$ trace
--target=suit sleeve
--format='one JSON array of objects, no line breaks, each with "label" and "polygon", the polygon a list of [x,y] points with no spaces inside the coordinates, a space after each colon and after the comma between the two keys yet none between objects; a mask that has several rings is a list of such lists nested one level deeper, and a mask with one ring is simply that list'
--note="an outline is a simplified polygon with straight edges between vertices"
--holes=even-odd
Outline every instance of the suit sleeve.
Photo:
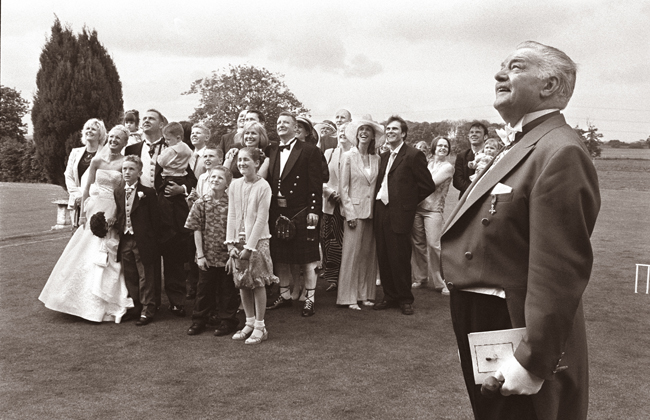
[{"label": "suit sleeve", "polygon": [[529,238],[530,243],[527,288],[524,311],[526,326],[526,334],[516,351],[515,356],[522,366],[540,378],[550,379],[562,355],[573,324],[575,315],[591,273],[593,258],[590,238],[600,206],[600,200],[597,177],[593,164],[585,152],[576,144],[558,150],[547,161],[531,191],[529,201]]},{"label": "suit sleeve", "polygon": [[314,146],[309,148],[308,175],[308,189],[309,193],[308,202],[308,213],[312,213],[320,216],[322,212],[322,193],[323,181],[322,160],[323,156],[319,149]]},{"label": "suit sleeve", "polygon": [[417,152],[414,157],[412,168],[415,179],[418,186],[418,203],[422,201],[435,191],[436,187],[430,172],[427,167],[427,163],[426,158],[422,152],[418,151]]},{"label": "suit sleeve", "polygon": [[155,192],[152,188],[148,188],[145,192],[146,196],[148,202],[147,205],[149,212],[150,224],[153,229],[154,233],[154,237],[157,238],[160,231],[161,225],[161,219],[159,203]]},{"label": "suit sleeve", "polygon": [[329,170],[328,163],[323,153],[319,148],[318,151],[321,157],[322,175],[322,182],[326,184],[329,180],[330,175],[329,174]]},{"label": "suit sleeve", "polygon": [[72,207],[76,198],[82,196],[82,192],[80,186],[77,186],[74,177],[74,163],[77,152],[77,149],[72,149],[71,153],[70,153],[64,174],[66,187],[67,191],[70,195],[69,202],[69,207]]},{"label": "suit sleeve", "polygon": [[458,154],[455,162],[454,169],[453,181],[452,182],[454,187],[461,192],[461,194],[465,192],[471,183],[466,176],[467,166],[465,151],[460,154]]}]

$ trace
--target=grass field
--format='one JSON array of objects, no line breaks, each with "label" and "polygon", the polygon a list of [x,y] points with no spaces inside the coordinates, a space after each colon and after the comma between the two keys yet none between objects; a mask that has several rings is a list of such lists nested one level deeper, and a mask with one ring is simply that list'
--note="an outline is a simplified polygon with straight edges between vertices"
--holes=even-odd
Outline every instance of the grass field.
[{"label": "grass field", "polygon": [[[462,381],[446,298],[428,289],[415,290],[415,315],[407,318],[396,311],[353,311],[335,307],[335,296],[324,292],[325,284],[318,284],[316,316],[306,319],[300,318],[299,307],[267,313],[270,340],[254,348],[206,333],[192,338],[184,334],[191,321],[175,318],[163,310],[152,325],[138,329],[132,324],[95,324],[45,309],[37,297],[71,233],[45,233],[55,222],[55,206],[49,202],[63,195],[60,187],[42,185],[0,184],[0,352],[1,356],[0,417],[8,419],[70,418],[74,419],[139,418],[173,419],[215,418],[388,419],[398,418],[469,419],[472,414]],[[650,295],[634,293],[635,263],[650,263],[650,161],[623,161],[600,159],[595,161],[601,182],[602,208],[592,239],[595,257],[592,279],[584,297],[590,353],[590,419],[649,419],[650,371]],[[446,214],[456,202],[457,191],[450,190]]]}]

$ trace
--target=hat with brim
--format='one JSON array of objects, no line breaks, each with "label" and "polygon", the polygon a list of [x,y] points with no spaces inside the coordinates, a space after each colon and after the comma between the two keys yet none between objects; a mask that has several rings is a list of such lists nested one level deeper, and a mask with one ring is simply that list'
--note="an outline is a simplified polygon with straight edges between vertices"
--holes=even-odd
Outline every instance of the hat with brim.
[{"label": "hat with brim", "polygon": [[355,147],[358,146],[358,142],[357,137],[358,129],[363,126],[368,126],[372,128],[374,132],[375,136],[375,145],[381,145],[381,140],[384,134],[384,127],[371,119],[373,118],[369,115],[364,115],[361,119],[350,122],[345,129],[345,133],[346,137]]}]

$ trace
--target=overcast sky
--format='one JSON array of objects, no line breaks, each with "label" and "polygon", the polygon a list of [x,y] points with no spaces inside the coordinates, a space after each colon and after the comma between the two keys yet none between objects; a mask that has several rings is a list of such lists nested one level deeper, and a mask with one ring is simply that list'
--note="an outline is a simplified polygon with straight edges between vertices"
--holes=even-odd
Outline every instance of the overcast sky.
[{"label": "overcast sky", "polygon": [[257,0],[113,1],[1,0],[1,84],[21,91],[24,98],[31,100],[36,90],[35,82],[41,49],[50,35],[55,14],[77,33],[86,25],[97,30],[99,38],[115,61],[123,86],[125,109],[159,108],[170,120],[186,120],[198,104],[198,95],[181,95],[194,81],[233,64],[255,65],[283,75],[288,88],[310,109],[313,121],[332,119],[337,108],[348,108],[355,117],[370,113],[376,121],[397,113],[412,121],[440,121],[446,119],[484,119],[502,122],[492,105],[494,98],[494,76],[502,60],[523,40],[534,40],[563,49],[579,66],[576,90],[565,112],[569,124],[585,127],[589,119],[604,135],[604,140],[635,141],[650,136],[650,0],[625,1],[585,0],[493,0],[441,1],[429,0],[319,1]]}]

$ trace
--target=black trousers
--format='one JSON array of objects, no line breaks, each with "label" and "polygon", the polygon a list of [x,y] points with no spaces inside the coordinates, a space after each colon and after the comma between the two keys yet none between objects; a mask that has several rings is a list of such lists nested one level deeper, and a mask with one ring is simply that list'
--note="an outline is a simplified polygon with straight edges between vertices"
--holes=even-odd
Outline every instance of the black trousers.
[{"label": "black trousers", "polygon": [[[184,306],[186,291],[184,266],[187,259],[187,248],[190,237],[190,233],[177,233],[170,239],[160,245],[161,255],[163,259],[164,275],[164,288],[171,306]],[[160,270],[158,267],[155,292],[157,305],[160,306],[161,300],[161,275]]]},{"label": "black trousers", "polygon": [[233,328],[239,324],[239,320],[236,316],[240,303],[240,297],[238,289],[234,285],[233,277],[225,272],[225,267],[208,267],[206,271],[199,269],[199,279],[197,285],[197,290],[195,304],[192,316],[192,321],[204,325],[207,323],[209,315],[214,312],[218,317],[220,323],[224,323]]},{"label": "black trousers", "polygon": [[134,303],[134,308],[130,308],[127,312],[136,316],[142,316],[153,317],[156,311],[155,292],[154,294],[155,282],[155,268],[153,263],[144,263],[141,259],[137,245],[133,235],[124,235],[122,239],[122,244],[121,258],[127,290]]},{"label": "black trousers", "polygon": [[374,207],[375,211],[374,218],[375,236],[381,284],[384,292],[384,300],[402,304],[413,303],[414,299],[411,289],[411,253],[412,241],[410,232],[403,234],[394,232],[391,226],[389,208],[378,200]]},{"label": "black trousers", "polygon": [[514,395],[506,397],[501,395],[491,397],[483,396],[480,391],[481,385],[475,385],[474,380],[468,333],[508,329],[512,328],[507,306],[505,299],[495,296],[463,291],[450,287],[450,302],[451,316],[459,350],[462,370],[475,418],[479,420],[537,420],[531,397]]}]

